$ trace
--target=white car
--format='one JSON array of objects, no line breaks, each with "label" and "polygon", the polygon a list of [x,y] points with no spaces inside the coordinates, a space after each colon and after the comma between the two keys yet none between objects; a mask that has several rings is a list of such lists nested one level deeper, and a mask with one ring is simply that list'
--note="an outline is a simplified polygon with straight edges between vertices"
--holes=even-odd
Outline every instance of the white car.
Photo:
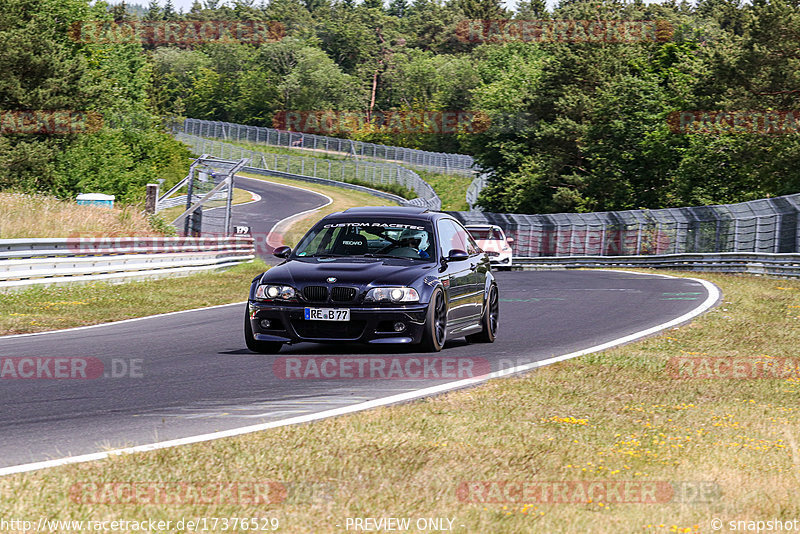
[{"label": "white car", "polygon": [[511,237],[506,237],[503,231],[498,225],[467,225],[466,228],[475,240],[480,248],[489,254],[491,265],[501,267],[511,267],[513,262],[513,253],[510,245],[513,241]]}]

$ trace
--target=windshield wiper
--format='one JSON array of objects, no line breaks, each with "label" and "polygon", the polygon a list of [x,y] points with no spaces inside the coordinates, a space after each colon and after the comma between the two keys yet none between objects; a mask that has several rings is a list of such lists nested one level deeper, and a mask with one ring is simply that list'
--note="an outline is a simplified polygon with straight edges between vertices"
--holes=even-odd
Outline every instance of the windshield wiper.
[{"label": "windshield wiper", "polygon": [[403,256],[398,256],[390,254],[369,253],[365,253],[360,256],[366,257],[387,258],[385,257],[392,258],[400,259],[421,260],[426,258],[418,258]]}]

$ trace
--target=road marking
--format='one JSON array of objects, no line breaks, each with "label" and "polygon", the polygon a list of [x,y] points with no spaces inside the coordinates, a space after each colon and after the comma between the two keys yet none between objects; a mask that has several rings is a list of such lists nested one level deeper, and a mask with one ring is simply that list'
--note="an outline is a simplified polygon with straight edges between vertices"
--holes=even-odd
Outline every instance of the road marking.
[{"label": "road marking", "polygon": [[715,285],[704,280],[657,274],[653,276],[692,281],[704,286],[709,296],[696,308],[672,320],[614,340],[585,349],[491,373],[485,376],[462,380],[416,390],[311,414],[292,417],[286,419],[221,431],[143,445],[64,458],[0,468],[0,476],[33,471],[59,466],[105,459],[113,456],[152,451],[232,437],[297,424],[306,423],[404,402],[480,384],[488,380],[530,371],[544,366],[629,343],[682,324],[704,313],[716,304],[721,298],[721,293]]},{"label": "road marking", "polygon": [[[256,193],[243,188],[239,188],[246,191],[251,194],[251,201],[244,202],[237,204],[232,204],[232,208],[246,205],[258,202],[262,200],[262,197]],[[202,210],[205,212],[209,212],[218,209],[226,208],[226,206],[219,206],[217,207],[209,208]]]},{"label": "road marking", "polygon": [[531,298],[501,298],[499,302],[534,302],[546,300],[557,300],[562,301],[566,299],[559,297],[533,297]]},{"label": "road marking", "polygon": [[248,301],[243,301],[232,303],[177,311],[128,319],[97,324],[64,329],[30,333],[0,336],[0,342],[7,339],[46,335],[105,327],[156,318],[164,317],[178,314],[187,313],[231,306],[244,305]]}]

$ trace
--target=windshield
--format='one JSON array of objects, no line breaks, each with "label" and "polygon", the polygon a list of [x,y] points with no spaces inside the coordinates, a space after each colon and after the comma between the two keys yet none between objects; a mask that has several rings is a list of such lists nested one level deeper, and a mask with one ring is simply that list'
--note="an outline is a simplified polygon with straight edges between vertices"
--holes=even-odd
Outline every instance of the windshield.
[{"label": "windshield", "polygon": [[392,257],[426,261],[433,261],[434,247],[432,232],[424,223],[413,224],[382,221],[346,221],[319,225],[306,234],[296,248],[294,254],[298,257],[344,257],[351,256],[374,257]]},{"label": "windshield", "polygon": [[477,240],[503,240],[504,238],[501,231],[495,228],[467,228],[470,234]]}]

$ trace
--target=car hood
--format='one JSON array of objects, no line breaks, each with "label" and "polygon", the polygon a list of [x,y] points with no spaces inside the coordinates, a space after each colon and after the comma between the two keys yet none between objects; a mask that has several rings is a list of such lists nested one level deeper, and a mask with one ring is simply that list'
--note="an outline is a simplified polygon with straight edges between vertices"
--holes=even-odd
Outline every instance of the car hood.
[{"label": "car hood", "polygon": [[291,259],[266,271],[262,277],[261,283],[281,283],[299,287],[311,284],[326,284],[327,277],[337,278],[335,284],[358,286],[377,285],[410,285],[418,279],[435,271],[436,264],[432,262],[418,262],[400,259],[384,258],[307,258],[305,259]]}]

